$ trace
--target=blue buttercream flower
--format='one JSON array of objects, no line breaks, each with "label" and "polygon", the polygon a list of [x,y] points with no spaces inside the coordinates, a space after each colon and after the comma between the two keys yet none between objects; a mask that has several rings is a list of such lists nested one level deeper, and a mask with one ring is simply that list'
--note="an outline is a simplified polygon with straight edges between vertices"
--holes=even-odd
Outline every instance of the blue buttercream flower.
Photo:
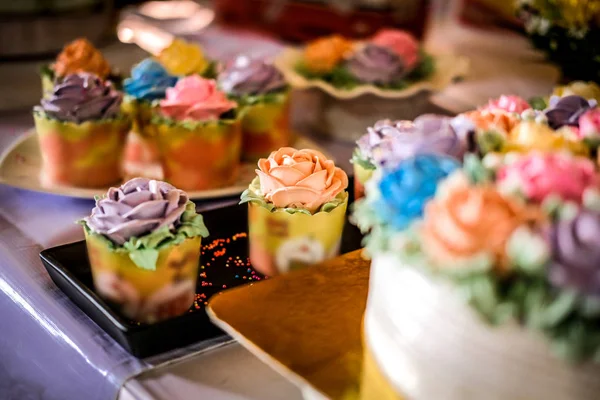
[{"label": "blue buttercream flower", "polygon": [[147,58],[142,61],[133,67],[130,78],[125,79],[124,84],[124,92],[137,99],[152,101],[152,100],[161,99],[165,98],[166,89],[174,86],[178,79],[177,77],[170,75],[160,63],[150,58]]},{"label": "blue buttercream flower", "polygon": [[460,167],[460,163],[452,157],[436,154],[420,154],[402,161],[396,168],[385,173],[379,183],[379,189],[381,196],[376,207],[378,217],[392,226],[395,230],[403,230],[414,220],[422,216],[425,205],[435,194],[439,182],[445,178],[452,172]]}]

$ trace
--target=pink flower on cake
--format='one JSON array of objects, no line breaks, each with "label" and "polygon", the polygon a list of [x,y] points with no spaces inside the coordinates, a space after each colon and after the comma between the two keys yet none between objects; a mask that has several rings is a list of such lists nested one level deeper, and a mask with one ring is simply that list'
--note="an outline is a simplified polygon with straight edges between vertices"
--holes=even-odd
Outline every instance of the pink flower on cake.
[{"label": "pink flower on cake", "polygon": [[272,203],[277,207],[298,207],[305,208],[314,213],[321,205],[333,199],[348,186],[347,174],[321,153],[315,150],[305,149],[301,150],[285,147],[271,153],[267,159],[260,159],[258,165],[260,170],[256,170],[260,180],[261,191],[267,201]]},{"label": "pink flower on cake", "polygon": [[238,106],[235,102],[228,100],[225,94],[217,89],[216,82],[213,80],[204,79],[198,75],[192,75],[184,78],[181,78],[173,88],[167,88],[166,93],[166,98],[160,102],[160,107],[162,114],[176,120],[182,120],[189,119],[198,121],[205,120],[217,120],[224,113]]},{"label": "pink flower on cake", "polygon": [[582,138],[596,139],[600,138],[600,108],[594,108],[589,110],[582,115],[579,120],[579,133]]},{"label": "pink flower on cake", "polygon": [[409,33],[401,30],[389,29],[382,29],[376,33],[370,41],[375,44],[383,47],[387,47],[401,57],[407,70],[414,68],[419,60],[419,45],[417,40]]},{"label": "pink flower on cake", "polygon": [[502,110],[508,112],[521,114],[524,111],[531,109],[531,107],[527,101],[518,96],[510,95],[503,95],[496,99],[490,100],[488,104],[484,109],[491,110]]},{"label": "pink flower on cake", "polygon": [[539,214],[512,200],[506,198],[493,188],[489,187],[470,187],[458,186],[443,196],[436,198],[426,206],[422,230],[423,250],[436,267],[443,268],[450,268],[457,265],[468,265],[469,260],[482,255],[490,257],[496,269],[503,273],[508,267],[508,260],[505,250],[507,241],[515,229],[524,224],[539,219]]},{"label": "pink flower on cake", "polygon": [[550,195],[556,195],[566,201],[574,201],[581,204],[584,191],[590,187],[600,187],[600,180],[592,161],[581,157],[574,157],[568,154],[560,153],[549,153],[533,152],[520,158],[514,162],[501,168],[498,172],[498,186],[510,189],[515,188],[519,190],[530,200],[537,202],[541,202]]}]

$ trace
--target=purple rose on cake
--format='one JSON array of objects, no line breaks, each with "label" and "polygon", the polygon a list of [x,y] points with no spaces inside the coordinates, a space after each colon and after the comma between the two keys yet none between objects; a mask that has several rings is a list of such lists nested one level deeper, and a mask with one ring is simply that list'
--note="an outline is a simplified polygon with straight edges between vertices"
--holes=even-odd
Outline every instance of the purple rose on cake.
[{"label": "purple rose on cake", "polygon": [[275,66],[263,60],[253,59],[247,56],[238,56],[232,64],[221,73],[218,79],[220,87],[226,92],[235,96],[252,95],[260,95],[270,93],[284,89],[286,85],[284,77]]},{"label": "purple rose on cake", "polygon": [[134,178],[118,188],[110,188],[106,197],[97,200],[96,205],[90,216],[85,219],[88,227],[95,233],[104,235],[120,246],[132,237],[139,237],[166,226],[172,229],[178,224],[188,201],[188,196],[184,191],[177,189],[168,183],[142,178]]},{"label": "purple rose on cake", "polygon": [[555,130],[565,126],[569,126],[578,127],[580,117],[592,108],[596,107],[597,103],[595,100],[587,100],[580,96],[573,95],[560,98],[556,97],[552,97],[548,108],[545,112],[545,115],[548,121],[548,125]]},{"label": "purple rose on cake", "polygon": [[369,43],[358,49],[346,63],[346,68],[355,78],[364,83],[387,85],[399,80],[405,75],[406,69],[403,61],[394,51],[389,48]]},{"label": "purple rose on cake", "polygon": [[357,143],[361,157],[378,167],[393,168],[402,161],[417,154],[431,153],[448,155],[457,159],[461,159],[465,151],[463,142],[459,138],[451,125],[451,118],[432,114],[427,114],[417,118],[413,121],[398,121],[382,120],[377,122],[374,126],[367,129],[367,132]]}]

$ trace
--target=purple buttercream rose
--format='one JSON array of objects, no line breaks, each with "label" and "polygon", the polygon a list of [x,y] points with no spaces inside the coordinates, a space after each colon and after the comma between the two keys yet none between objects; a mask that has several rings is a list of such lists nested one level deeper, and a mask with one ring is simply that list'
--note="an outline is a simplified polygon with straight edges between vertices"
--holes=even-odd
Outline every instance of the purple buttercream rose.
[{"label": "purple buttercream rose", "polygon": [[97,200],[96,205],[89,217],[85,219],[88,226],[93,232],[104,235],[120,246],[132,237],[139,237],[153,232],[165,226],[175,229],[179,222],[188,201],[188,196],[184,191],[177,189],[168,183],[142,178],[134,178],[118,188],[109,188],[106,197]]},{"label": "purple buttercream rose", "polygon": [[589,295],[600,296],[600,214],[589,210],[581,210],[573,219],[560,221],[552,226],[549,234],[552,251],[552,261],[550,265],[549,274],[550,281],[557,287],[570,288]]},{"label": "purple buttercream rose", "polygon": [[405,65],[399,56],[389,48],[369,43],[358,49],[346,63],[346,67],[351,74],[357,79],[362,82],[372,84],[389,84],[402,78],[406,71]]},{"label": "purple buttercream rose", "polygon": [[573,95],[561,98],[557,97],[552,97],[548,108],[545,113],[549,126],[555,130],[560,128],[563,126],[573,126],[578,127],[580,117],[587,111],[597,105],[596,100],[587,100],[580,96]]},{"label": "purple buttercream rose", "polygon": [[95,75],[87,73],[79,73],[66,76],[61,82],[56,84],[50,96],[41,100],[41,105],[35,108],[43,110],[47,116],[63,121],[68,121],[77,123],[114,117],[119,113],[122,100],[122,94],[115,90],[110,82],[102,80]]},{"label": "purple buttercream rose", "polygon": [[267,94],[285,88],[286,84],[284,77],[273,65],[263,60],[253,59],[246,56],[239,56],[219,77],[219,86],[226,92],[238,96]]},{"label": "purple buttercream rose", "polygon": [[367,132],[357,143],[361,156],[375,165],[381,167],[392,168],[404,160],[417,154],[431,153],[448,155],[460,160],[464,153],[464,145],[457,135],[451,125],[451,118],[432,114],[426,114],[412,121],[394,121],[386,120],[378,121],[374,126],[367,129]]}]

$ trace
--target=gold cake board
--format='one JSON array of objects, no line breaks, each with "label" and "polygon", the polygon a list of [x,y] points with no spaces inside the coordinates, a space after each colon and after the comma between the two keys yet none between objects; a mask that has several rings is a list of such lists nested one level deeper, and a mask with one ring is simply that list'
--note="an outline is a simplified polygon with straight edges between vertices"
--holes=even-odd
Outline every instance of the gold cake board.
[{"label": "gold cake board", "polygon": [[262,360],[305,391],[315,391],[327,398],[348,400],[353,399],[396,400],[400,399],[382,376],[370,356],[364,352],[362,337],[362,320],[367,298],[370,262],[362,258],[360,250],[331,260],[317,266],[260,282],[226,291],[213,297],[208,306],[208,312],[214,322]]}]

